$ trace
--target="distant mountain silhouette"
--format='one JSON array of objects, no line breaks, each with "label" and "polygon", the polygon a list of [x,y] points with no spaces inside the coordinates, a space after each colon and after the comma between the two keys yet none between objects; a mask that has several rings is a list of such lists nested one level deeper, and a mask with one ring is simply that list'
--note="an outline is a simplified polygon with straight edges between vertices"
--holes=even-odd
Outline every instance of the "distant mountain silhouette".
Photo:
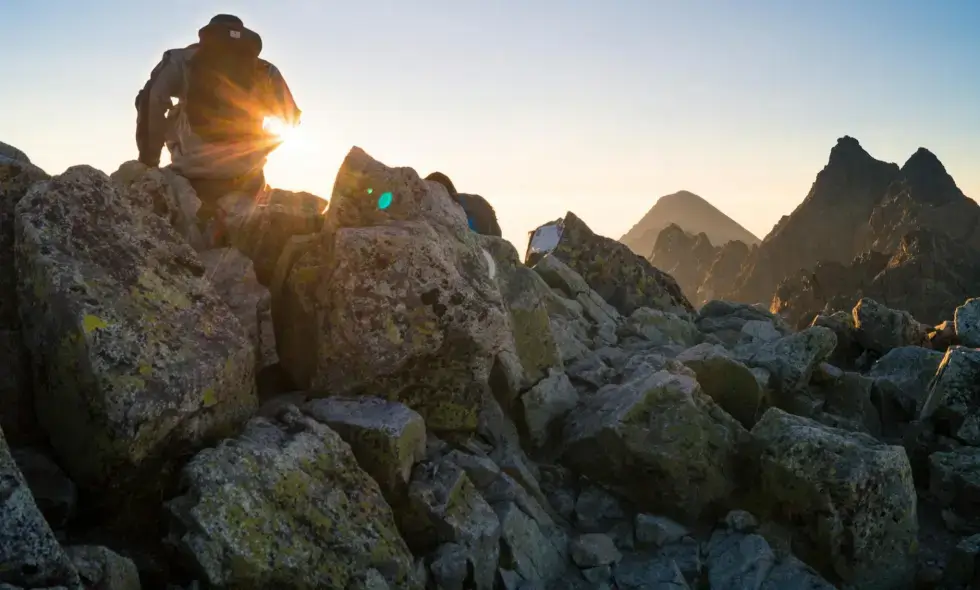
[{"label": "distant mountain silhouette", "polygon": [[654,205],[619,241],[631,248],[634,252],[644,257],[650,257],[660,232],[673,223],[689,234],[696,235],[704,233],[713,245],[720,246],[732,240],[739,240],[750,246],[761,242],[757,237],[701,197],[688,191],[679,192],[661,197]]},{"label": "distant mountain silhouette", "polygon": [[789,215],[784,217],[749,256],[730,291],[715,295],[721,298],[750,303],[765,303],[793,323],[807,324],[815,313],[849,309],[863,295],[884,304],[909,311],[925,322],[948,319],[964,298],[980,292],[980,273],[974,260],[980,260],[980,205],[965,196],[937,157],[925,148],[919,148],[902,167],[878,160],[867,153],[853,137],[840,137],[804,201]]}]

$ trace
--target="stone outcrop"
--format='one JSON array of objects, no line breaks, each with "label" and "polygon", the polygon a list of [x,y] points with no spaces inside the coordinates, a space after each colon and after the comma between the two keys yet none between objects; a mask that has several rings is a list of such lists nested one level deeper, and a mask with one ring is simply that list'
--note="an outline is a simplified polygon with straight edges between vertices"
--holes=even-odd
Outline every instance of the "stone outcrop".
[{"label": "stone outcrop", "polygon": [[6,368],[0,379],[0,398],[3,402],[0,412],[0,425],[7,435],[8,439],[18,444],[34,442],[44,438],[38,429],[34,417],[29,360],[23,344],[17,301],[17,277],[14,252],[15,236],[15,207],[33,184],[50,178],[43,170],[31,164],[23,153],[5,144],[0,144],[0,364]]},{"label": "stone outcrop", "polygon": [[[371,393],[403,402],[423,414],[429,427],[438,430],[475,430],[479,409],[489,388],[490,372],[497,354],[514,346],[506,311],[496,280],[496,262],[469,229],[462,212],[438,183],[424,181],[410,168],[388,168],[357,148],[350,152],[339,172],[322,231],[304,255],[290,270],[285,289],[299,291],[305,288],[309,313],[292,319],[313,326],[311,337],[295,355],[282,355],[292,374],[306,379],[298,385],[345,395]],[[389,207],[380,209],[374,192],[394,195]],[[297,264],[309,265],[302,272]]]},{"label": "stone outcrop", "polygon": [[207,583],[219,587],[259,588],[266,587],[320,587],[343,588],[370,569],[378,569],[395,588],[423,588],[414,577],[412,556],[398,532],[390,507],[386,504],[377,483],[360,468],[350,448],[333,429],[292,407],[284,410],[276,420],[254,418],[240,437],[198,454],[185,468],[182,477],[185,492],[168,505],[175,523],[172,539]]},{"label": "stone outcrop", "polygon": [[844,582],[863,588],[898,588],[910,581],[917,541],[916,496],[909,463],[903,448],[884,444],[869,436],[827,427],[806,419],[771,408],[752,430],[753,444],[760,448],[756,459],[759,479],[758,500],[776,519],[793,519],[799,528],[798,544],[809,547],[810,557],[832,569]]},{"label": "stone outcrop", "polygon": [[[588,226],[573,213],[569,212],[561,221],[559,239],[549,253],[580,275],[597,294],[624,315],[629,315],[637,308],[644,307],[682,313],[694,311],[692,305],[684,295],[674,278],[651,265],[646,259],[633,253],[629,248],[614,240],[594,234]],[[529,255],[524,262],[534,265],[538,259]]]},{"label": "stone outcrop", "polygon": [[62,175],[34,185],[16,207],[18,300],[25,341],[34,365],[34,406],[41,426],[74,480],[85,488],[129,496],[136,481],[146,491],[168,461],[232,431],[255,409],[254,349],[238,320],[210,287],[200,258],[163,218],[126,200],[126,195],[101,172],[85,166],[71,168]]}]

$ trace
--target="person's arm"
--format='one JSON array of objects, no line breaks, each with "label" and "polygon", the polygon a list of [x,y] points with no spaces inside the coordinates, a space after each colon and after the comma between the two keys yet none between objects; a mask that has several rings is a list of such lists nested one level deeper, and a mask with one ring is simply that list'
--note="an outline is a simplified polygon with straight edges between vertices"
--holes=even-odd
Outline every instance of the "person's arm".
[{"label": "person's arm", "polygon": [[269,102],[269,106],[272,115],[280,118],[285,122],[291,125],[295,125],[299,124],[301,111],[298,107],[284,78],[278,68],[270,63],[268,66],[270,89],[271,94]]},{"label": "person's arm", "polygon": [[172,105],[171,98],[179,95],[183,80],[182,68],[171,51],[167,51],[152,72],[148,81],[138,95],[136,100],[137,116],[136,142],[139,152],[139,161],[148,166],[155,167],[159,165],[160,157],[164,145],[167,121],[166,114]]}]

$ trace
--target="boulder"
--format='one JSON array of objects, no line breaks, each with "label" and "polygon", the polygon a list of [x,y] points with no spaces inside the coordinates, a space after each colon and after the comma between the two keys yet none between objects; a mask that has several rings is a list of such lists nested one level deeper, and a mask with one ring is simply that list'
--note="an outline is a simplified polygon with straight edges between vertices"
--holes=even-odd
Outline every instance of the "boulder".
[{"label": "boulder", "polygon": [[50,178],[43,170],[31,164],[23,153],[5,144],[0,144],[0,365],[6,367],[0,380],[0,425],[9,440],[16,444],[26,444],[34,442],[40,438],[34,415],[30,375],[30,362],[22,342],[17,303],[17,278],[14,253],[15,233],[15,207],[33,184]]},{"label": "boulder", "polygon": [[630,380],[619,386],[611,386],[589,398],[565,421],[563,462],[588,477],[620,490],[641,508],[670,511],[686,519],[695,519],[714,505],[727,499],[736,486],[737,446],[746,432],[741,425],[713,402],[701,389],[692,373],[679,369],[676,373],[651,368],[640,371]]},{"label": "boulder", "polygon": [[496,509],[501,525],[501,566],[514,571],[526,582],[545,584],[559,578],[568,566],[568,557],[567,538],[559,534],[549,535],[547,529],[543,530],[535,520],[523,511],[513,502],[499,504]]},{"label": "boulder", "polygon": [[245,254],[253,261],[257,280],[264,286],[271,285],[277,263],[286,244],[293,236],[315,234],[322,227],[327,201],[307,192],[295,192],[278,189],[268,189],[260,203],[252,196],[234,192],[220,199],[217,205],[223,214],[229,244]]},{"label": "boulder", "polygon": [[410,546],[418,553],[427,553],[446,543],[454,543],[462,548],[469,566],[473,571],[473,582],[478,590],[492,590],[495,571],[498,563],[502,526],[498,516],[476,488],[464,468],[452,460],[438,459],[422,462],[415,467],[408,490],[407,506],[398,515],[401,528]]},{"label": "boulder", "polygon": [[673,313],[642,307],[636,309],[628,318],[625,327],[626,331],[658,345],[678,345],[686,348],[699,343],[702,337],[695,324],[686,318]]},{"label": "boulder", "polygon": [[857,341],[866,349],[883,354],[894,348],[905,346],[922,346],[927,342],[928,326],[917,322],[908,312],[890,309],[869,298],[865,297],[858,301],[853,310],[853,315]]},{"label": "boulder", "polygon": [[814,326],[797,333],[768,342],[754,350],[750,349],[739,358],[749,366],[764,368],[771,373],[774,388],[783,393],[793,392],[801,389],[808,383],[815,368],[833,352],[837,344],[835,333],[826,327]]},{"label": "boulder", "polygon": [[80,487],[98,490],[107,503],[118,494],[133,502],[134,482],[149,499],[158,493],[154,484],[167,474],[169,462],[236,429],[255,410],[254,349],[237,319],[208,284],[200,258],[165,220],[132,206],[105,174],[86,166],[77,166],[54,178],[35,185],[17,206],[16,245],[19,307],[27,345],[33,359],[36,413],[64,467]]},{"label": "boulder", "polygon": [[149,168],[137,161],[125,162],[110,178],[123,190],[132,204],[145,211],[151,212],[164,219],[196,250],[200,251],[206,249],[207,245],[198,225],[197,213],[201,206],[201,202],[190,182],[169,168]]},{"label": "boulder", "polygon": [[552,425],[556,423],[575,407],[579,399],[579,394],[564,372],[552,372],[549,376],[543,379],[521,396],[521,405],[525,427],[532,444],[537,447],[545,446],[550,436]]},{"label": "boulder", "polygon": [[636,541],[642,545],[650,545],[658,547],[662,547],[676,543],[690,535],[690,529],[666,517],[647,514],[638,514],[635,519],[634,528]]},{"label": "boulder", "polygon": [[733,358],[724,347],[714,344],[704,343],[688,349],[679,355],[676,360],[693,370],[701,387],[715,402],[747,428],[751,428],[759,416],[766,402],[766,393],[756,377],[748,367]]},{"label": "boulder", "polygon": [[0,587],[5,583],[28,588],[40,588],[64,586],[72,590],[82,590],[78,575],[34,501],[26,481],[18,469],[0,430],[0,524]]},{"label": "boulder", "polygon": [[0,141],[0,158],[2,158],[16,162],[30,164],[30,160],[24,152],[13,146]]},{"label": "boulder", "polygon": [[906,588],[913,578],[918,529],[916,496],[909,462],[903,448],[882,443],[867,435],[835,429],[772,407],[752,429],[751,461],[757,470],[758,483],[753,495],[766,515],[795,526],[798,536],[794,540],[805,549],[803,557],[812,563],[833,572],[846,583],[861,588]]},{"label": "boulder", "polygon": [[[644,258],[635,254],[625,245],[612,239],[597,235],[575,214],[568,212],[561,222],[557,243],[549,253],[579,274],[600,297],[614,307],[623,315],[629,316],[638,306],[682,314],[693,313],[694,309],[672,277],[653,266]],[[529,258],[525,261],[532,266],[534,262]]]},{"label": "boulder", "polygon": [[962,305],[956,308],[954,316],[954,324],[956,337],[962,345],[972,348],[980,348],[980,298],[973,298],[968,300]]},{"label": "boulder", "polygon": [[103,546],[68,546],[66,552],[79,574],[84,587],[99,590],[141,590],[141,584],[138,570],[135,565],[130,559],[123,557]]},{"label": "boulder", "polygon": [[944,357],[943,353],[915,346],[907,346],[893,349],[877,360],[868,374],[874,381],[875,395],[884,420],[894,420],[907,423],[916,419],[920,410],[928,395],[930,383],[937,372]]},{"label": "boulder", "polygon": [[837,339],[837,344],[833,352],[826,360],[833,365],[845,369],[854,369],[865,350],[858,342],[853,314],[849,312],[838,311],[830,314],[820,314],[815,317],[810,325],[826,327],[833,331]]},{"label": "boulder", "polygon": [[513,339],[497,282],[493,257],[480,245],[480,236],[468,229],[463,214],[438,183],[422,181],[411,168],[388,168],[354,147],[340,169],[322,231],[308,261],[295,263],[286,282],[303,282],[310,290],[315,315],[292,319],[315,324],[314,337],[297,356],[282,356],[287,370],[295,376],[311,370],[311,388],[341,395],[369,393],[404,403],[423,415],[429,428],[438,431],[475,430],[479,413],[488,392],[491,368],[499,352],[513,349]]},{"label": "boulder", "polygon": [[22,331],[18,329],[0,329],[0,363],[4,368],[0,373],[0,428],[9,433],[8,438],[14,445],[26,445],[44,443],[44,434],[38,426],[34,408],[33,389],[30,356],[23,342]]},{"label": "boulder", "polygon": [[517,385],[519,390],[525,389],[546,377],[550,369],[561,367],[561,353],[551,328],[548,301],[555,296],[541,277],[531,269],[522,264],[515,248],[507,240],[487,236],[481,242],[486,251],[490,253],[495,267],[494,277],[498,285],[509,320],[510,330],[513,335],[515,350],[522,370]]},{"label": "boulder", "polygon": [[66,475],[56,463],[44,453],[36,449],[28,448],[21,448],[12,450],[13,458],[27,483],[35,502],[49,524],[56,529],[64,527],[74,515],[78,498],[76,486]]},{"label": "boulder", "polygon": [[589,533],[577,536],[570,544],[571,557],[575,564],[582,568],[589,568],[614,564],[623,557],[609,536],[599,533]]},{"label": "boulder", "polygon": [[605,301],[596,291],[592,289],[582,276],[555,256],[545,255],[538,260],[533,268],[545,281],[550,286],[562,296],[575,302],[580,313],[594,327],[590,330],[598,333],[612,340],[607,344],[615,344],[615,332],[618,326],[623,322],[619,312]]},{"label": "boulder", "polygon": [[426,444],[425,424],[420,415],[403,405],[376,398],[335,398],[312,400],[302,408],[304,412],[333,429],[350,445],[359,465],[373,477],[388,498],[396,498],[406,490],[414,465],[424,457]]},{"label": "boulder", "polygon": [[958,532],[970,534],[980,533],[980,449],[973,447],[962,447],[951,451],[933,453],[929,458],[930,475],[929,484],[929,491],[943,511],[943,518],[948,528]]},{"label": "boulder", "polygon": [[243,588],[285,588],[306,587],[343,588],[376,568],[393,588],[422,589],[415,577],[412,557],[396,526],[394,518],[376,482],[360,468],[351,449],[333,429],[289,406],[276,419],[254,418],[246,426],[243,433],[195,456],[182,471],[182,494],[167,504],[171,517],[170,540],[204,582],[214,587]]},{"label": "boulder", "polygon": [[250,342],[255,352],[255,375],[279,363],[272,314],[272,302],[270,292],[257,281],[252,261],[237,249],[231,248],[212,249],[199,254],[205,269],[205,278],[225,303],[233,312],[248,336]]},{"label": "boulder", "polygon": [[955,345],[947,351],[933,379],[930,383],[928,396],[923,403],[919,414],[920,420],[925,420],[936,426],[938,431],[954,438],[963,443],[980,447],[980,350]]},{"label": "boulder", "polygon": [[298,388],[308,389],[312,383],[317,361],[316,355],[311,353],[311,344],[317,341],[317,326],[314,320],[317,312],[317,299],[316,292],[322,264],[317,248],[319,237],[313,234],[292,237],[286,244],[278,262],[271,287],[273,324],[278,355],[282,367]]}]

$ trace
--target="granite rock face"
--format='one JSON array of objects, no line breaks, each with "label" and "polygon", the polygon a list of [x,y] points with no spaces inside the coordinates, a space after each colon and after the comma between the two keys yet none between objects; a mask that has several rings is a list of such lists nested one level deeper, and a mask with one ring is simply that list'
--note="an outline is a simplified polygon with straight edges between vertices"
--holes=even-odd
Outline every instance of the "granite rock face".
[{"label": "granite rock face", "polygon": [[[628,247],[614,240],[597,235],[574,213],[568,212],[561,222],[560,238],[550,253],[580,275],[603,299],[624,315],[629,315],[639,307],[682,313],[693,313],[693,308],[674,278],[651,265],[646,259],[633,253]],[[533,265],[535,261],[526,258],[525,262]]]},{"label": "granite rock face", "polygon": [[194,250],[159,216],[132,205],[123,192],[101,172],[82,165],[32,187],[16,208],[18,303],[26,343],[33,362],[35,409],[40,424],[72,478],[83,487],[128,495],[135,481],[142,488],[167,469],[168,461],[232,431],[247,419],[256,406],[254,376],[255,350],[238,320],[205,280],[205,268]]}]

